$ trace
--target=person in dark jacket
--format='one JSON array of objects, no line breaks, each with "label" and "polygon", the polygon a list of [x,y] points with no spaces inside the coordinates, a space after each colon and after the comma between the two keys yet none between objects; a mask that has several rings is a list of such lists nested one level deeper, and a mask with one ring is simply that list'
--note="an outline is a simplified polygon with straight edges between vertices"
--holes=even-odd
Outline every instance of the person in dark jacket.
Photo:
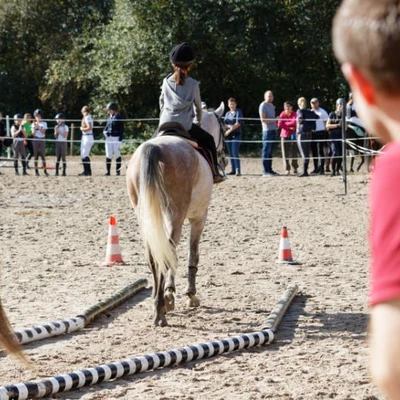
[{"label": "person in dark jacket", "polygon": [[306,98],[302,97],[298,99],[298,104],[299,108],[296,113],[297,127],[297,140],[299,151],[303,160],[303,172],[297,176],[302,177],[309,176],[308,171],[309,162],[310,158],[310,153],[312,136],[312,132],[316,129],[316,121],[320,117],[311,110],[306,108],[307,104]]},{"label": "person in dark jacket", "polygon": [[336,110],[330,113],[326,125],[331,140],[332,158],[332,169],[331,176],[339,175],[342,164],[342,154],[343,156],[342,147],[342,117],[344,101],[343,99],[337,99],[336,104]]},{"label": "person in dark jacket", "polygon": [[120,149],[122,141],[124,130],[124,122],[118,110],[118,105],[114,102],[110,102],[107,106],[107,111],[108,115],[106,125],[103,133],[105,137],[106,143],[106,176],[110,176],[111,172],[112,159],[115,155],[116,163],[116,175],[119,176],[121,168],[121,154]]}]

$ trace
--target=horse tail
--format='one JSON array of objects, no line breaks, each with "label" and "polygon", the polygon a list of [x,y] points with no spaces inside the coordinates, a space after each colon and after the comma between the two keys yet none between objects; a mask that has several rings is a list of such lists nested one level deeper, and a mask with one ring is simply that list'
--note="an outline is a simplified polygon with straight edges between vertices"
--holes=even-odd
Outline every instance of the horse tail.
[{"label": "horse tail", "polygon": [[165,191],[165,186],[163,172],[161,165],[163,158],[160,147],[151,143],[145,143],[143,147],[140,167],[138,207],[137,207],[141,230],[146,250],[146,256],[154,277],[156,288],[158,285],[158,271],[166,274],[169,269],[175,273],[177,259],[176,258],[175,244],[172,241],[165,215],[169,207],[168,201],[168,197]]},{"label": "horse tail", "polygon": [[9,353],[13,354],[28,367],[31,368],[31,366],[23,354],[20,345],[17,341],[13,333],[7,317],[0,300],[0,345]]}]

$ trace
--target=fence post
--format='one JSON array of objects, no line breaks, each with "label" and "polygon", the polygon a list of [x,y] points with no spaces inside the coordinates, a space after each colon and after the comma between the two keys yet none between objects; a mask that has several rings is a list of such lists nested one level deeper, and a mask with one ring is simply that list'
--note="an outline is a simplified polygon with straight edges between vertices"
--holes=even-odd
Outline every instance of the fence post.
[{"label": "fence post", "polygon": [[73,156],[73,152],[74,138],[74,134],[75,126],[73,122],[71,125],[71,131],[70,148],[70,156]]}]

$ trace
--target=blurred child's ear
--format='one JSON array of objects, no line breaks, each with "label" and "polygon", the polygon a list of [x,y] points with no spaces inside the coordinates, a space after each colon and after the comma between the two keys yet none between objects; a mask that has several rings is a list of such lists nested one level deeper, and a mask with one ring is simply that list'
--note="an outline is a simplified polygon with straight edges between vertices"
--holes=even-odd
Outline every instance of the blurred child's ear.
[{"label": "blurred child's ear", "polygon": [[360,94],[365,100],[368,105],[375,105],[375,90],[373,86],[369,80],[358,68],[353,65],[349,63],[344,63],[341,67],[343,74],[349,83],[352,89],[352,92],[356,92]]}]

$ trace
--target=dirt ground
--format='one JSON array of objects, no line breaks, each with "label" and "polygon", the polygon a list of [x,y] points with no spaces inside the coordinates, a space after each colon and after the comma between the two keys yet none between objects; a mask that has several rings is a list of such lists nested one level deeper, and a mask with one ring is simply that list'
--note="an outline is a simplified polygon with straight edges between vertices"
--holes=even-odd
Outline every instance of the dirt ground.
[{"label": "dirt ground", "polygon": [[[344,195],[343,183],[340,177],[316,176],[301,179],[293,176],[262,177],[260,160],[243,160],[243,177],[232,177],[215,187],[207,224],[201,242],[197,290],[202,305],[197,309],[188,309],[183,291],[186,284],[187,228],[179,248],[176,310],[168,316],[169,327],[152,328],[151,277],[145,263],[135,215],[130,207],[125,186],[125,177],[103,177],[105,166],[102,157],[93,161],[94,177],[77,177],[81,169],[78,158],[68,159],[67,177],[17,177],[11,168],[2,168],[0,178],[0,208],[1,296],[13,328],[22,328],[73,317],[139,278],[149,278],[149,288],[109,313],[102,315],[83,331],[23,346],[26,354],[36,367],[35,371],[28,371],[13,358],[0,353],[0,386],[45,378],[128,358],[259,330],[272,308],[289,284],[297,283],[301,290],[281,323],[274,344],[141,374],[53,396],[62,399],[318,399],[384,399],[370,382],[368,370],[368,350],[366,345],[368,314],[367,300],[368,288],[368,175],[365,171],[349,176],[348,194]],[[109,268],[102,266],[106,253],[108,217],[116,216],[122,256],[127,265]],[[293,255],[302,265],[283,265],[276,263],[282,226],[287,226]],[[281,160],[275,159],[275,170],[282,171]]]}]

